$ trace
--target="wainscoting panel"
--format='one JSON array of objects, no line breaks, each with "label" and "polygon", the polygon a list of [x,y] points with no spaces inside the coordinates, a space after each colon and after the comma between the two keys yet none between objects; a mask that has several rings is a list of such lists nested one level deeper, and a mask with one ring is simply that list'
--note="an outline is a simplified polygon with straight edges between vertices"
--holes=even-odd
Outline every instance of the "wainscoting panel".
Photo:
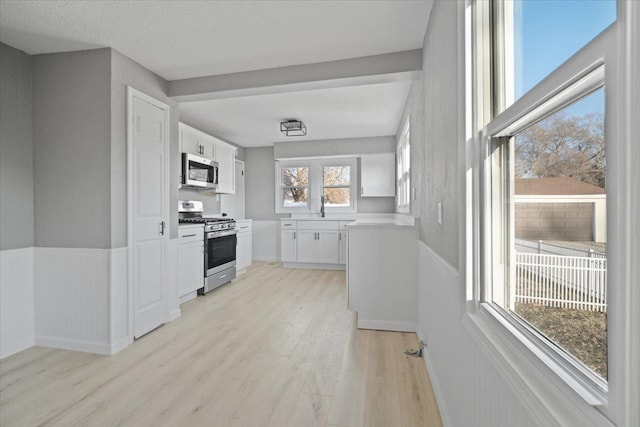
[{"label": "wainscoting panel", "polygon": [[127,268],[128,264],[128,251],[126,246],[122,248],[112,249],[110,255],[110,348],[109,353],[114,354],[128,346],[133,340],[129,333],[129,295]]},{"label": "wainscoting panel", "polygon": [[35,248],[34,256],[35,264],[35,325],[36,345],[107,354],[111,353],[110,344],[109,302],[110,298],[110,263],[111,249],[63,248]]},{"label": "wainscoting panel", "polygon": [[418,299],[418,337],[426,342],[425,360],[438,401],[444,426],[511,427],[532,427],[540,424],[516,395],[490,360],[469,334],[461,323],[465,308],[464,286],[457,271],[423,242],[419,242]]},{"label": "wainscoting panel", "polygon": [[280,261],[280,221],[253,220],[252,235],[252,252],[253,260],[258,261]]},{"label": "wainscoting panel", "polygon": [[34,345],[34,326],[35,322],[34,311],[34,285],[33,268],[34,262],[33,247],[0,251],[0,358],[6,357],[30,347]]}]

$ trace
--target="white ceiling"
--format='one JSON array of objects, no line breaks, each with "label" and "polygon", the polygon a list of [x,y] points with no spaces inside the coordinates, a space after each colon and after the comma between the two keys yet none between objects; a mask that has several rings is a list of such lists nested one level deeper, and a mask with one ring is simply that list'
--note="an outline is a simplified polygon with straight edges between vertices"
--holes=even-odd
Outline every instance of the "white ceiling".
[{"label": "white ceiling", "polygon": [[0,41],[31,54],[36,54],[104,47],[112,47],[168,80],[335,60],[421,48],[432,0],[412,1],[394,0],[386,1],[139,1],[13,1],[1,0],[0,5]]},{"label": "white ceiling", "polygon": [[[171,80],[345,59],[421,48],[433,0],[404,1],[396,0],[222,1],[24,1],[0,0],[0,41],[31,54],[47,53],[106,47],[114,48],[167,80]],[[285,140],[278,127],[282,119],[295,118],[303,120],[309,127],[308,140],[395,135],[410,84],[402,82],[181,103],[180,114],[185,121],[239,145],[249,147],[270,145],[274,142]]]},{"label": "white ceiling", "polygon": [[[244,147],[270,146],[275,142],[365,137],[395,135],[408,94],[412,82],[397,82],[381,84],[341,88],[202,101],[181,104],[180,115],[184,121],[200,129]],[[279,131],[279,123],[287,119],[301,119],[307,127],[309,133],[304,137],[287,137]]]}]

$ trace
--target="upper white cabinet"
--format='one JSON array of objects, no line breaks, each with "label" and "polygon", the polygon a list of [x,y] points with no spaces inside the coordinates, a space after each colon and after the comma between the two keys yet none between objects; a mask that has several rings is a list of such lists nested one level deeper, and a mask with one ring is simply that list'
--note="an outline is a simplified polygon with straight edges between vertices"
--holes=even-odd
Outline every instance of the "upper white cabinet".
[{"label": "upper white cabinet", "polygon": [[216,144],[216,155],[215,159],[218,163],[219,167],[219,180],[217,193],[231,194],[235,194],[235,158],[237,149],[234,147],[221,141]]},{"label": "upper white cabinet", "polygon": [[381,153],[377,154],[361,155],[361,197],[394,197],[396,190],[395,163],[395,153]]},{"label": "upper white cabinet", "polygon": [[235,194],[235,160],[237,148],[225,142],[183,123],[179,123],[179,129],[180,151],[197,155],[212,159],[218,162],[219,172],[219,184],[216,193],[227,194]]},{"label": "upper white cabinet", "polygon": [[201,156],[208,158],[215,159],[216,157],[216,149],[215,138],[183,123],[179,123],[179,129],[180,151]]}]

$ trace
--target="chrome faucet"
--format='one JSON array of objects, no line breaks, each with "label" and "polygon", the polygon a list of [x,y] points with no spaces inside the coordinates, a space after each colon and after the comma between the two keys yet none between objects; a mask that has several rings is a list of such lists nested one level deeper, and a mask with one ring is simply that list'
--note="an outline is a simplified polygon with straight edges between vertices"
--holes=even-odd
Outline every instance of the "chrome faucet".
[{"label": "chrome faucet", "polygon": [[325,200],[324,196],[321,196],[321,208],[320,213],[321,211],[321,217],[324,218],[325,216]]}]

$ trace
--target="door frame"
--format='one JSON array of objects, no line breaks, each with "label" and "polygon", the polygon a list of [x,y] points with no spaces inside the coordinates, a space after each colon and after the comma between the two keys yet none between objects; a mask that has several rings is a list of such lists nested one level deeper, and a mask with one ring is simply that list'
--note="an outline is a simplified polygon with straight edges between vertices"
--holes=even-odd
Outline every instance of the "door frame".
[{"label": "door frame", "polygon": [[[162,187],[166,198],[163,208],[163,215],[167,226],[165,234],[162,240],[162,250],[165,258],[168,252],[168,240],[170,232],[169,221],[170,190],[169,186],[170,182],[170,106],[132,87],[127,85],[126,90],[126,151],[127,175],[126,179],[127,191],[127,244],[128,248],[127,277],[128,320],[127,324],[129,341],[133,341],[135,333],[135,306],[134,302],[136,294],[134,268],[134,224],[133,220],[134,190],[133,179],[135,171],[133,154],[133,101],[135,97],[139,98],[163,110],[165,124],[163,129],[165,138],[164,145],[164,170]],[[169,295],[167,262],[164,262],[162,276],[167,280],[163,280],[163,289],[166,318],[165,323],[169,321]]]}]

